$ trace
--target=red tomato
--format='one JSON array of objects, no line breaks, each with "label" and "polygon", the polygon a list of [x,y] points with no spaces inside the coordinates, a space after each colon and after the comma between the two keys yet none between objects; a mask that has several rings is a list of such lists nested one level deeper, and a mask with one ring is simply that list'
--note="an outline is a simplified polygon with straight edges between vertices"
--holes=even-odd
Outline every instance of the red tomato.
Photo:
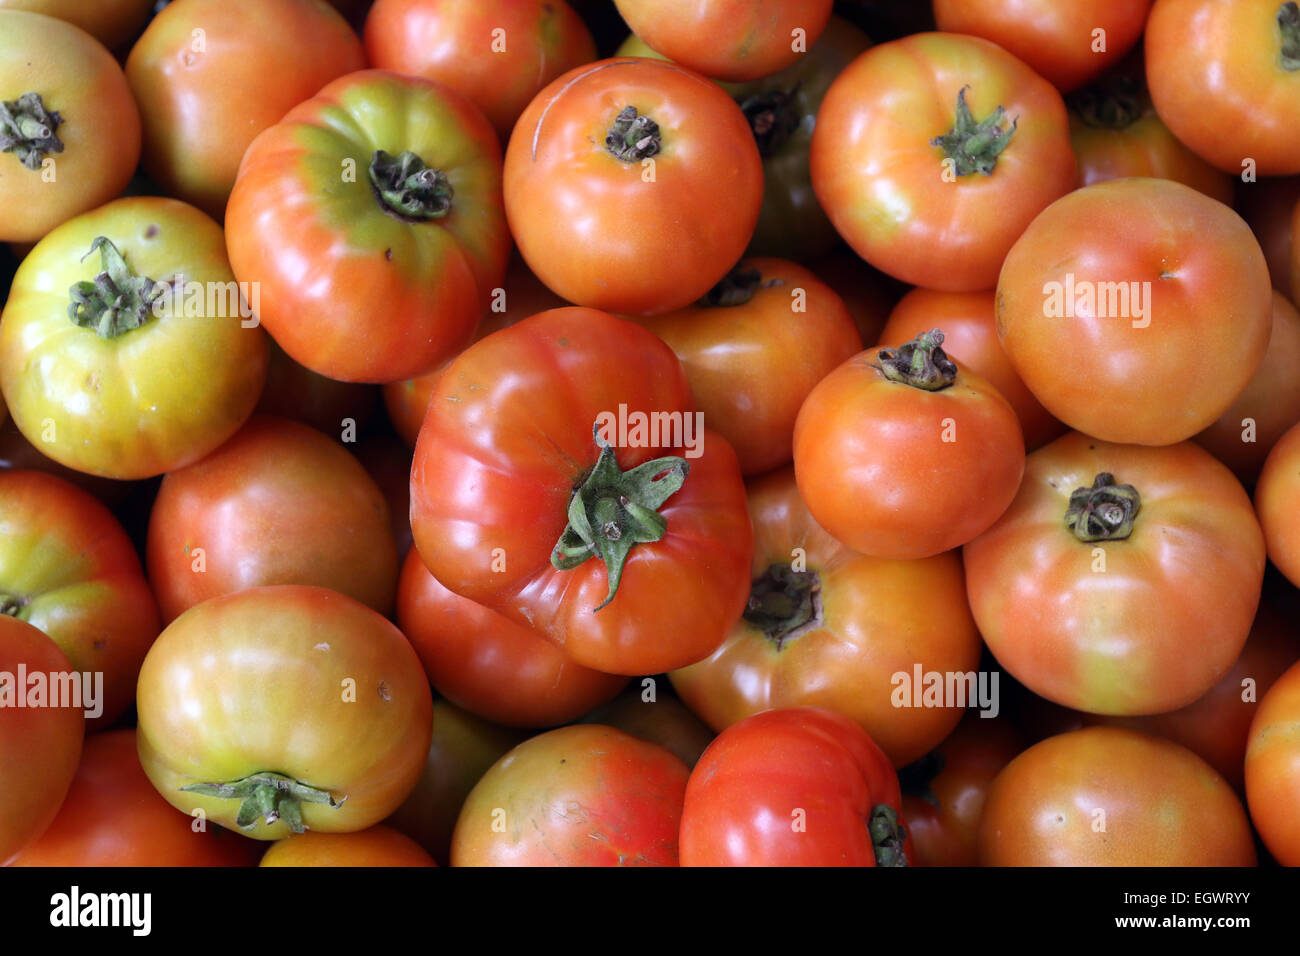
[{"label": "red tomato", "polygon": [[456,824],[451,851],[452,866],[675,866],[678,862],[678,832],[689,771],[682,761],[664,748],[601,725],[577,725],[557,729],[528,740],[505,755],[482,777],[467,799]]},{"label": "red tomato", "polygon": [[377,825],[364,830],[348,833],[306,833],[288,836],[273,843],[265,852],[259,864],[263,867],[432,867],[437,865],[432,857],[411,838],[386,826]]},{"label": "red tomato", "polygon": [[576,663],[611,673],[638,675],[683,666],[712,653],[741,612],[746,599],[752,538],[737,459],[724,438],[699,427],[682,367],[667,345],[638,325],[591,309],[571,308],[547,311],[480,341],[455,360],[439,380],[416,447],[411,479],[413,536],[426,567],[450,590],[532,628],[557,645]]},{"label": "red tomato", "polygon": [[1266,846],[1279,863],[1288,866],[1300,866],[1300,815],[1296,812],[1300,803],[1300,661],[1280,677],[1261,702],[1251,728],[1245,763],[1245,783],[1251,818]]},{"label": "red tomato", "polygon": [[1088,186],[1060,199],[1035,219],[1008,254],[997,285],[997,329],[1003,346],[1024,383],[1051,413],[1071,427],[1107,441],[1166,446],[1193,436],[1222,415],[1250,381],[1264,357],[1272,323],[1271,291],[1265,258],[1246,224],[1229,208],[1182,184],[1160,179],[1124,179]]},{"label": "red tomato", "polygon": [[986,40],[953,34],[923,33],[877,46],[858,57],[834,82],[821,105],[810,149],[813,188],[836,228],[860,256],[883,271],[912,284],[951,291],[974,291],[994,287],[1004,256],[1035,215],[1071,188],[1076,176],[1064,103],[1056,90],[1017,59]]},{"label": "red tomato", "polygon": [[977,854],[983,866],[1255,866],[1256,856],[1250,826],[1239,799],[1219,774],[1193,753],[1169,741],[1123,729],[1098,727],[1062,734],[1035,745],[1016,758],[996,777],[988,793],[979,829]]},{"label": "red tomato", "polygon": [[517,118],[539,90],[564,72],[596,59],[595,43],[583,20],[562,0],[377,0],[366,17],[364,37],[367,57],[372,66],[442,82],[468,97],[491,121],[503,142],[507,140]]},{"label": "red tomato", "polygon": [[966,545],[964,554],[969,600],[979,631],[999,663],[1036,694],[1066,706],[1095,713],[1125,715],[1161,713],[1190,704],[1220,680],[1240,654],[1258,606],[1264,567],[1263,538],[1242,487],[1225,467],[1192,442],[1158,448],[1109,444],[1075,432],[1068,434],[1028,456],[1023,483],[1014,501],[992,528]]},{"label": "red tomato", "polygon": [[454,703],[497,724],[516,727],[545,727],[567,723],[616,695],[627,680],[574,664],[561,650],[534,631],[446,589],[425,567],[414,547],[406,557],[398,589],[397,622],[413,644],[435,689]]},{"label": "red tomato", "polygon": [[529,268],[555,293],[574,303],[623,313],[650,314],[680,308],[703,296],[741,257],[755,229],[763,194],[762,163],[748,122],[736,103],[714,83],[674,63],[622,57],[597,62],[566,73],[543,90],[524,111],[510,140],[505,159],[505,203],[511,231]]},{"label": "red tomato", "polygon": [[840,366],[813,389],[801,408],[794,431],[794,466],[800,492],[815,521],[850,548],[875,557],[905,559],[925,558],[959,546],[989,527],[1013,499],[1024,467],[1024,444],[1015,411],[986,380],[957,365],[944,353],[942,330],[934,329],[898,348],[866,350]]},{"label": "red tomato", "polygon": [[125,867],[252,866],[257,860],[264,846],[217,826],[210,827],[172,808],[151,785],[139,762],[135,730],[127,729],[96,734],[87,739],[76,774],[56,818],[46,831],[13,860],[11,865],[22,867]]},{"label": "red tomato", "polygon": [[372,479],[345,448],[321,433],[291,420],[255,416],[232,438],[205,459],[165,476],[150,515],[147,554],[149,573],[165,621],[170,622],[187,609],[210,598],[264,585],[299,584],[332,588],[387,614],[392,609],[398,571],[398,556],[391,536],[387,503]]},{"label": "red tomato", "polygon": [[910,847],[902,820],[899,781],[886,756],[857,724],[837,712],[815,707],[799,707],[759,713],[728,728],[711,744],[691,774],[682,815],[681,862],[685,866],[908,866]]}]

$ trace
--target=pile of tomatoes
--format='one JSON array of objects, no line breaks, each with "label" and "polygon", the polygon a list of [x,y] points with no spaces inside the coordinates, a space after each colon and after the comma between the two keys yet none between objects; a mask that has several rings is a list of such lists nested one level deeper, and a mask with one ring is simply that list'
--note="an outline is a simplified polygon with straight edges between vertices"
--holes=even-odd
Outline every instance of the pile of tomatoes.
[{"label": "pile of tomatoes", "polygon": [[0,359],[0,861],[15,865],[1211,865],[1300,864],[1300,311],[1300,150],[1300,4],[1286,0],[936,0],[930,5],[886,0],[172,0],[0,0],[0,240],[7,244]]}]

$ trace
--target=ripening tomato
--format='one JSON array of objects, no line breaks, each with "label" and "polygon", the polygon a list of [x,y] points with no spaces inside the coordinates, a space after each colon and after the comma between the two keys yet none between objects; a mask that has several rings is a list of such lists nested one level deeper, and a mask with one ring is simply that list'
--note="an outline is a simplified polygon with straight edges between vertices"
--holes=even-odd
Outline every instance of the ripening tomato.
[{"label": "ripening tomato", "polygon": [[1245,763],[1246,789],[1251,818],[1269,852],[1284,866],[1300,866],[1300,763],[1300,661],[1279,678],[1261,702],[1251,727]]},{"label": "ripening tomato", "polygon": [[0,426],[0,470],[28,469],[53,475],[80,487],[108,506],[113,507],[121,503],[136,485],[132,483],[96,476],[68,468],[49,458],[36,449],[22,434],[10,419]]},{"label": "ripening tomato", "polygon": [[[170,194],[198,206],[214,218],[221,219],[245,150],[259,133],[278,122],[290,108],[315,94],[327,82],[365,66],[361,42],[340,15],[321,0],[185,0],[167,5],[156,15],[130,52],[125,72],[144,119],[143,169]],[[357,161],[367,161],[368,154],[356,154]],[[337,163],[331,172],[339,178]]]},{"label": "ripening tomato", "polygon": [[755,531],[753,582],[746,611],[721,646],[709,658],[668,675],[686,704],[718,732],[759,711],[804,705],[823,706],[854,719],[898,767],[913,761],[941,742],[959,722],[966,705],[914,707],[911,690],[900,692],[900,675],[910,682],[917,664],[926,672],[965,673],[978,669],[982,645],[968,608],[960,557],[954,552],[908,561],[870,557],[852,551],[817,526],[800,496],[791,470],[787,468],[752,481],[749,490],[749,508]]},{"label": "ripening tomato", "polygon": [[969,600],[980,633],[999,662],[1034,693],[1068,707],[1100,714],[1131,715],[1160,713],[1190,704],[1220,680],[1240,654],[1258,607],[1264,568],[1264,540],[1245,492],[1226,467],[1192,442],[1156,448],[1110,444],[1073,431],[1028,456],[1023,483],[1010,507],[990,529],[966,545],[964,554]]},{"label": "ripening tomato", "polygon": [[265,846],[217,826],[209,827],[171,807],[156,791],[140,766],[135,730],[125,729],[96,734],[87,738],[76,774],[55,819],[42,834],[10,863],[19,867],[141,867],[252,866]]},{"label": "ripening tomato", "polygon": [[442,695],[467,710],[502,726],[537,728],[565,724],[615,696],[627,680],[581,666],[568,659],[560,649],[534,631],[490,609],[451,592],[429,573],[413,547],[405,559],[398,590],[397,623],[418,652],[431,684]]},{"label": "ripening tomato", "polygon": [[640,682],[631,685],[611,701],[586,714],[579,722],[609,726],[643,740],[663,746],[682,760],[688,768],[693,768],[716,734],[676,697],[656,694],[657,678],[643,678]]},{"label": "ripening tomato", "polygon": [[102,696],[90,710],[89,729],[108,728],[130,706],[140,665],[160,629],[157,604],[145,579],[134,546],[114,515],[90,494],[54,476],[37,471],[11,470],[0,473],[0,614],[25,620],[47,634],[67,656],[75,672],[102,675]]},{"label": "ripening tomato", "polygon": [[0,383],[13,420],[31,443],[62,465],[106,477],[128,479],[150,477],[185,466],[209,453],[236,431],[253,410],[266,376],[267,339],[245,314],[247,304],[229,269],[221,228],[196,208],[172,199],[135,197],[118,200],[67,222],[42,239],[19,266],[0,323]]},{"label": "ripening tomato", "polygon": [[364,37],[367,57],[372,66],[438,81],[467,96],[490,120],[505,143],[519,115],[538,92],[559,75],[596,59],[596,44],[582,19],[562,0],[377,0],[366,17]]},{"label": "ripening tomato", "polygon": [[456,825],[451,850],[452,866],[676,866],[683,797],[689,773],[684,763],[666,749],[603,725],[572,725],[535,736],[507,753],[483,776],[467,798]]},{"label": "ripening tomato", "polygon": [[897,348],[868,349],[845,362],[814,388],[800,410],[794,432],[794,466],[800,492],[816,522],[851,549],[880,558],[917,559],[958,547],[989,527],[1013,499],[1024,467],[1024,443],[1015,411],[988,381],[953,362],[942,348],[945,335],[936,328]]},{"label": "ripening tomato", "polygon": [[141,116],[119,65],[100,43],[78,28],[59,19],[25,11],[0,9],[0,162],[0,241],[33,243],[70,218],[110,201],[128,185],[140,157]]},{"label": "ripening tomato", "polygon": [[1184,185],[1167,180],[1135,178],[1109,181],[1082,188],[1057,201],[1034,220],[1008,254],[996,287],[998,337],[1021,378],[1048,411],[1073,428],[1107,441],[1165,446],[1192,437],[1223,414],[1246,386],[1263,360],[1272,324],[1271,290],[1265,259],[1247,225],[1229,208]]},{"label": "ripening tomato", "polygon": [[[11,675],[0,686],[0,764],[5,768],[0,783],[0,866],[41,834],[53,820],[76,772],[84,735],[83,709],[71,706],[47,706],[50,675],[66,673],[73,668],[57,645],[34,627],[6,614],[0,614],[0,673]],[[22,666],[28,675],[27,686],[17,684],[16,675]],[[33,675],[45,675],[45,683],[32,683]],[[17,706],[20,696],[25,706]]]},{"label": "ripening tomato", "polygon": [[325,833],[358,831],[379,822],[398,807],[413,788],[428,754],[432,718],[430,690],[417,656],[400,631],[374,611],[348,597],[323,588],[285,585],[255,588],[211,599],[179,616],[157,639],[141,669],[137,695],[139,754],[147,776],[169,804],[189,814],[200,808],[209,820],[263,840],[275,840],[306,828]]},{"label": "ripening tomato", "polygon": [[1248,488],[1255,483],[1269,452],[1287,430],[1300,421],[1300,312],[1276,290],[1272,294],[1272,330],[1264,358],[1254,376],[1230,407],[1212,425],[1192,438],[1229,467]]},{"label": "ripening tomato", "polygon": [[1077,88],[1122,58],[1140,38],[1152,0],[1094,0],[1067,2],[1053,0],[934,0],[934,12],[938,28],[945,32],[974,35],[996,43],[1019,58],[1063,92]]},{"label": "ripening tomato", "polygon": [[1295,148],[1295,129],[1300,126],[1300,6],[1280,0],[1156,0],[1147,21],[1144,43],[1148,81],[1156,109],[1170,130],[1196,153],[1220,169],[1237,176],[1246,168],[1261,175],[1300,174],[1300,157]]},{"label": "ripening tomato", "polygon": [[292,834],[271,844],[258,864],[262,867],[431,867],[437,865],[432,857],[411,838],[387,826],[377,825],[360,831],[345,833],[314,833]]},{"label": "ripening tomato", "polygon": [[854,60],[834,81],[821,106],[811,144],[812,181],[816,194],[842,237],[870,264],[908,283],[951,291],[975,291],[994,287],[1004,256],[1035,215],[1072,187],[1076,174],[1065,107],[1059,92],[1015,57],[983,39],[952,34],[922,33],[874,47]]},{"label": "ripening tomato", "polygon": [[687,665],[713,652],[740,614],[748,592],[752,536],[737,459],[726,440],[701,426],[681,364],[663,342],[639,325],[591,309],[565,308],[542,313],[479,341],[451,363],[436,386],[415,450],[411,481],[411,521],[416,544],[427,569],[450,590],[536,630],[581,665],[610,673],[641,675]]},{"label": "ripening tomato", "polygon": [[1235,207],[1250,226],[1264,253],[1274,288],[1290,299],[1295,298],[1295,288],[1292,282],[1292,251],[1293,221],[1296,209],[1300,206],[1300,176],[1271,179],[1259,179],[1249,182],[1238,182]]},{"label": "ripening tomato", "polygon": [[607,59],[568,72],[547,86],[522,113],[505,155],[505,203],[511,231],[529,268],[554,292],[570,302],[616,312],[650,314],[680,308],[703,296],[739,260],[754,230],[763,197],[762,161],[746,118],[737,105],[714,83],[674,63],[644,59]]},{"label": "ripening tomato", "polygon": [[361,71],[335,80],[256,138],[244,155],[226,213],[227,241],[232,269],[242,282],[259,283],[261,321],[290,357],[315,372],[339,380],[384,383],[427,373],[464,346],[504,274],[510,241],[501,207],[500,149],[490,125],[468,99],[430,81],[379,71]]},{"label": "ripening tomato", "polygon": [[1000,772],[989,790],[979,828],[978,857],[984,866],[1255,866],[1256,856],[1249,822],[1240,801],[1220,775],[1195,754],[1169,741],[1125,729],[1095,727],[1055,736],[1028,749]]},{"label": "ripening tomato", "polygon": [[641,323],[666,342],[681,360],[694,396],[705,421],[732,445],[745,475],[763,474],[790,461],[795,420],[806,396],[829,373],[863,347],[851,315],[837,295],[807,269],[782,259],[744,259],[696,305],[646,319]]},{"label": "ripening tomato", "polygon": [[1255,508],[1266,541],[1269,560],[1293,583],[1300,586],[1300,536],[1295,519],[1300,502],[1300,423],[1291,427],[1273,447],[1265,461],[1255,491]]},{"label": "ripening tomato", "polygon": [[331,588],[386,614],[393,608],[399,563],[389,524],[388,506],[382,493],[352,454],[332,439],[296,421],[255,415],[235,436],[201,461],[167,474],[159,488],[148,524],[147,559],[149,574],[165,623],[208,598],[265,585],[297,584]]},{"label": "ripening tomato", "polygon": [[153,0],[0,0],[0,9],[25,10],[57,18],[80,28],[94,37],[110,51],[116,51],[136,36],[151,14],[154,4]]},{"label": "ripening tomato", "polygon": [[816,706],[770,710],[750,717],[724,730],[692,770],[682,814],[681,857],[682,866],[908,866],[910,847],[901,814],[900,782],[886,756],[859,725],[839,713]]},{"label": "ripening tomato", "polygon": [[1065,432],[1065,426],[1048,413],[1020,379],[998,340],[995,321],[995,305],[993,292],[946,292],[917,288],[904,295],[891,312],[875,343],[882,347],[912,340],[931,329],[940,328],[944,334],[943,350],[974,373],[985,378],[1014,409],[1022,429],[1026,449],[1033,450]]}]

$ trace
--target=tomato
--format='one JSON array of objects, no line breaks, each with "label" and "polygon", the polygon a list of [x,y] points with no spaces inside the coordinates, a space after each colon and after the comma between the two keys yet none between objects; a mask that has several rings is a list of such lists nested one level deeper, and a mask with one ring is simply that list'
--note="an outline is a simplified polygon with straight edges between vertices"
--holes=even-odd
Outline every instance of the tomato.
[{"label": "tomato", "polygon": [[1245,762],[1245,783],[1251,818],[1269,852],[1282,864],[1288,866],[1300,866],[1300,816],[1295,812],[1300,801],[1300,662],[1296,662],[1280,677],[1261,702],[1251,726]]},{"label": "tomato", "polygon": [[746,475],[760,474],[790,462],[795,419],[803,401],[820,380],[863,347],[852,317],[838,296],[807,269],[782,259],[745,259],[696,305],[644,320],[642,324],[664,340],[680,358],[703,418],[731,444]]},{"label": "tomato", "polygon": [[[246,148],[260,132],[277,123],[290,108],[313,95],[329,81],[365,66],[360,40],[338,13],[319,0],[186,0],[168,5],[160,11],[131,50],[125,73],[144,119],[143,169],[171,195],[188,201],[220,220]],[[340,168],[336,162],[331,170],[337,180]]]},{"label": "tomato", "polygon": [[1147,22],[1144,44],[1148,79],[1155,108],[1170,130],[1184,143],[1216,167],[1235,175],[1247,168],[1262,175],[1286,175],[1300,172],[1300,158],[1294,147],[1294,133],[1300,119],[1300,6],[1279,0],[1156,0]]},{"label": "tomato", "polygon": [[538,631],[580,665],[612,673],[639,675],[687,665],[711,653],[740,614],[746,600],[752,539],[739,466],[725,438],[701,428],[682,367],[667,345],[636,324],[590,309],[570,308],[547,311],[480,341],[451,363],[437,385],[417,443],[411,477],[411,516],[415,542],[426,567],[449,589]]},{"label": "tomato", "polygon": [[141,661],[160,630],[158,610],[132,543],[113,514],[88,493],[56,477],[36,471],[10,470],[0,474],[0,616],[16,617],[42,630],[56,643],[78,673],[102,674],[102,713],[92,715],[88,726],[93,730],[108,727],[130,706]]},{"label": "tomato", "polygon": [[361,831],[346,833],[306,833],[289,836],[272,843],[259,862],[261,867],[431,867],[437,865],[432,857],[411,838],[382,824]]},{"label": "tomato", "polygon": [[901,799],[898,779],[886,756],[857,724],[841,714],[816,706],[765,711],[729,727],[711,744],[691,774],[682,815],[681,862],[685,866],[908,866],[910,847],[901,816]]},{"label": "tomato", "polygon": [[1300,344],[1300,312],[1278,292],[1273,291],[1272,329],[1264,359],[1253,377],[1228,410],[1193,439],[1230,467],[1246,486],[1254,484],[1269,452],[1290,427],[1300,421]]},{"label": "tomato", "polygon": [[0,470],[27,469],[45,472],[76,485],[111,507],[122,502],[134,486],[130,483],[91,475],[67,468],[42,454],[25,438],[12,421],[6,421],[0,427]]},{"label": "tomato", "polygon": [[944,332],[944,350],[971,371],[985,378],[1013,408],[1020,423],[1026,447],[1031,451],[1063,433],[1066,428],[1048,413],[1020,379],[998,340],[995,322],[995,305],[993,292],[946,292],[917,288],[907,293],[894,307],[875,342],[880,346],[909,341],[937,326]]},{"label": "tomato", "polygon": [[582,19],[561,0],[376,0],[365,21],[365,54],[372,66],[438,81],[467,96],[489,119],[503,142],[507,140],[517,118],[539,90],[563,73],[596,59],[596,44]]},{"label": "tomato", "polygon": [[[71,669],[70,663],[57,645],[34,627],[12,617],[0,613],[0,673],[7,674],[0,697],[0,762],[6,770],[0,777],[0,800],[4,809],[0,816],[0,865],[40,835],[52,821],[75,775],[82,746],[85,720],[81,709],[70,706],[26,706],[42,699],[42,685],[31,681],[36,674],[46,674],[46,681]],[[19,667],[26,668],[27,684],[17,683]],[[20,696],[25,706],[16,706]]]},{"label": "tomato", "polygon": [[405,559],[398,591],[397,622],[420,656],[429,679],[436,691],[467,710],[502,726],[541,727],[565,724],[615,695],[627,680],[574,664],[559,648],[528,628],[446,589],[430,574],[413,547]]},{"label": "tomato", "polygon": [[1172,742],[1120,728],[1091,728],[1053,737],[1026,750],[997,776],[988,792],[978,833],[978,857],[984,866],[1253,866],[1257,861],[1249,823],[1239,800],[1221,776],[1195,754]]},{"label": "tomato", "polygon": [[452,866],[676,866],[678,862],[678,830],[689,771],[683,762],[667,750],[603,725],[576,725],[553,730],[524,742],[500,759],[478,782],[465,802],[455,828],[451,850]]},{"label": "tomato", "polygon": [[876,343],[891,310],[908,287],[868,265],[850,250],[844,250],[818,261],[811,266],[812,271],[838,294],[852,315],[864,343]]},{"label": "tomato", "polygon": [[1300,540],[1294,519],[1300,496],[1300,422],[1290,428],[1275,444],[1266,459],[1255,490],[1255,508],[1266,541],[1269,560],[1294,584],[1300,581]]},{"label": "tomato", "polygon": [[1107,441],[1166,446],[1193,436],[1222,415],[1250,381],[1264,357],[1272,324],[1271,290],[1264,256],[1246,224],[1229,208],[1188,187],[1163,179],[1112,180],[1081,189],[1054,203],[1028,227],[1007,256],[997,286],[998,337],[1021,378],[1048,411],[1073,428]]},{"label": "tomato", "polygon": [[492,724],[444,700],[436,699],[433,704],[433,736],[425,766],[414,789],[403,804],[387,819],[386,824],[412,837],[440,862],[449,863],[452,834],[456,821],[465,800],[476,783],[499,758],[526,738],[526,733]]},{"label": "tomato", "polygon": [[256,415],[230,440],[206,458],[164,477],[150,516],[147,549],[149,575],[165,621],[170,622],[187,609],[210,598],[264,585],[297,584],[331,588],[386,614],[393,608],[399,560],[391,535],[387,502],[364,468],[344,447],[313,429],[289,420]]},{"label": "tomato", "polygon": [[148,18],[155,4],[149,0],[41,0],[0,0],[0,10],[10,9],[31,11],[63,20],[89,33],[109,50],[116,50],[135,37]]},{"label": "tomato", "polygon": [[510,229],[529,268],[559,296],[577,304],[626,313],[649,314],[681,308],[704,295],[739,260],[754,230],[763,197],[761,157],[743,112],[717,85],[673,63],[626,57],[600,61],[566,73],[541,91],[520,117],[505,154],[505,203]]},{"label": "tomato", "polygon": [[140,115],[120,67],[107,50],[83,31],[51,16],[0,8],[0,241],[34,242],[66,220],[111,200],[128,184],[140,155]]},{"label": "tomato", "polygon": [[209,820],[265,841],[307,828],[325,833],[358,831],[382,820],[400,805],[415,785],[429,749],[432,716],[430,691],[416,654],[399,631],[377,613],[350,598],[324,588],[286,585],[255,588],[211,599],[181,615],[157,639],[141,669],[137,695],[139,754],[147,776],[167,801],[187,814],[201,808]]},{"label": "tomato", "polygon": [[175,200],[139,197],[119,200],[70,221],[44,237],[20,265],[0,321],[0,384],[15,424],[40,451],[66,466],[110,478],[146,478],[182,467],[206,455],[233,434],[253,410],[266,375],[267,345],[264,333],[240,316],[246,305],[227,263],[221,229],[200,211]]},{"label": "tomato", "polygon": [[1300,203],[1300,176],[1275,179],[1261,179],[1250,182],[1241,182],[1237,187],[1237,209],[1250,226],[1265,255],[1274,288],[1289,298],[1294,298],[1295,292],[1292,282],[1292,243],[1294,214]]},{"label": "tomato", "polygon": [[790,66],[803,57],[825,29],[831,13],[832,0],[727,0],[703,4],[692,0],[614,0],[629,28],[653,49],[695,71],[719,79],[737,81],[760,79]]},{"label": "tomato", "polygon": [[938,28],[946,32],[974,35],[996,43],[1020,59],[1063,92],[1075,89],[1104,71],[1128,52],[1140,38],[1152,0],[1090,0],[1086,2],[1062,2],[1051,0],[934,0],[934,11]]},{"label": "tomato", "polygon": [[373,416],[378,404],[379,390],[371,385],[342,382],[327,378],[304,367],[288,357],[280,347],[272,342],[266,383],[257,406],[257,411],[263,414],[294,419],[327,434],[343,437],[363,429]]},{"label": "tomato", "polygon": [[1023,483],[1013,503],[992,528],[966,545],[964,554],[969,599],[979,631],[999,663],[1036,694],[1066,706],[1094,713],[1128,715],[1160,713],[1190,704],[1220,680],[1240,654],[1258,606],[1264,567],[1264,541],[1245,493],[1228,469],[1192,443],[1156,448],[1111,444],[1070,432],[1028,456]]},{"label": "tomato", "polygon": [[1036,214],[1072,187],[1076,176],[1065,107],[1058,91],[1014,57],[987,41],[956,34],[922,33],[874,47],[854,60],[834,81],[821,106],[811,144],[812,182],[819,200],[839,232],[860,256],[881,270],[909,283],[949,291],[975,291],[994,287],[1003,257]]},{"label": "tomato", "polygon": [[210,828],[170,806],[151,785],[139,762],[135,730],[127,729],[96,734],[87,739],[73,781],[55,819],[44,833],[10,863],[20,867],[133,867],[252,866],[257,860],[263,845],[216,826]]},{"label": "tomato", "polygon": [[412,460],[411,448],[401,440],[391,434],[380,434],[359,443],[355,448],[356,457],[379,489],[386,501],[389,518],[389,528],[396,546],[396,554],[403,555],[413,546],[413,539],[410,526],[410,475]]},{"label": "tomato", "polygon": [[914,666],[945,673],[976,671],[982,644],[968,609],[961,563],[956,552],[907,561],[870,557],[852,551],[817,526],[800,496],[791,470],[787,468],[752,481],[749,490],[749,508],[755,531],[753,582],[746,611],[723,643],[709,658],[668,675],[686,704],[718,732],[763,710],[808,705],[827,707],[858,722],[897,767],[923,755],[953,731],[966,706],[913,707],[910,689],[899,704],[900,678],[912,679]]},{"label": "tomato", "polygon": [[913,862],[919,866],[977,866],[977,834],[988,790],[999,772],[1025,748],[1019,733],[1006,719],[983,717],[973,712],[966,716],[951,735],[931,753],[899,772],[903,788],[902,810],[913,847]]},{"label": "tomato", "polygon": [[813,389],[800,410],[794,432],[794,466],[800,492],[816,522],[851,549],[880,558],[917,559],[955,548],[987,529],[1010,503],[1023,471],[1024,445],[1015,411],[986,380],[959,366],[943,352],[943,331],[936,328],[897,348],[866,350],[841,365]]},{"label": "tomato", "polygon": [[581,723],[602,724],[664,747],[674,754],[690,768],[695,766],[704,751],[714,738],[714,732],[688,709],[678,698],[671,696],[658,696],[656,692],[657,678],[644,678],[639,683],[630,686],[611,701],[598,707],[583,717]]},{"label": "tomato", "polygon": [[459,94],[426,80],[378,71],[363,71],[340,78],[292,110],[253,142],[245,155],[226,213],[227,241],[232,267],[241,281],[260,283],[262,323],[291,358],[321,375],[347,381],[389,382],[426,373],[464,346],[504,273],[510,242],[501,205],[500,149],[491,127],[475,107]]}]

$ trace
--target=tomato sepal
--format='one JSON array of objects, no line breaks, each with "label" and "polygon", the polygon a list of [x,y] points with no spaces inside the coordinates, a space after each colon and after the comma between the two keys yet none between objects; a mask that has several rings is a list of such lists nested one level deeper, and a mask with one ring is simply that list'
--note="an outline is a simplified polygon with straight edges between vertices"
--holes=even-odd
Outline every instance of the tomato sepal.
[{"label": "tomato sepal", "polygon": [[969,86],[964,86],[958,93],[953,127],[946,133],[932,139],[931,145],[942,148],[947,159],[953,161],[955,174],[960,177],[976,173],[987,176],[992,174],[999,156],[1009,143],[1018,123],[1018,117],[1013,118],[1009,129],[1001,126],[1006,111],[1000,104],[986,119],[976,122],[964,96]]},{"label": "tomato sepal", "polygon": [[905,850],[907,835],[897,810],[885,803],[880,803],[873,808],[867,823],[873,846],[877,867],[906,867],[910,865]]},{"label": "tomato sepal", "polygon": [[313,787],[282,774],[262,771],[236,781],[223,783],[207,782],[196,783],[180,788],[182,792],[193,792],[201,795],[242,801],[235,822],[244,830],[252,830],[260,817],[269,827],[282,819],[291,832],[300,834],[306,831],[301,812],[301,802],[325,804],[333,809],[340,807],[347,799],[346,794],[339,800],[327,791]]}]

